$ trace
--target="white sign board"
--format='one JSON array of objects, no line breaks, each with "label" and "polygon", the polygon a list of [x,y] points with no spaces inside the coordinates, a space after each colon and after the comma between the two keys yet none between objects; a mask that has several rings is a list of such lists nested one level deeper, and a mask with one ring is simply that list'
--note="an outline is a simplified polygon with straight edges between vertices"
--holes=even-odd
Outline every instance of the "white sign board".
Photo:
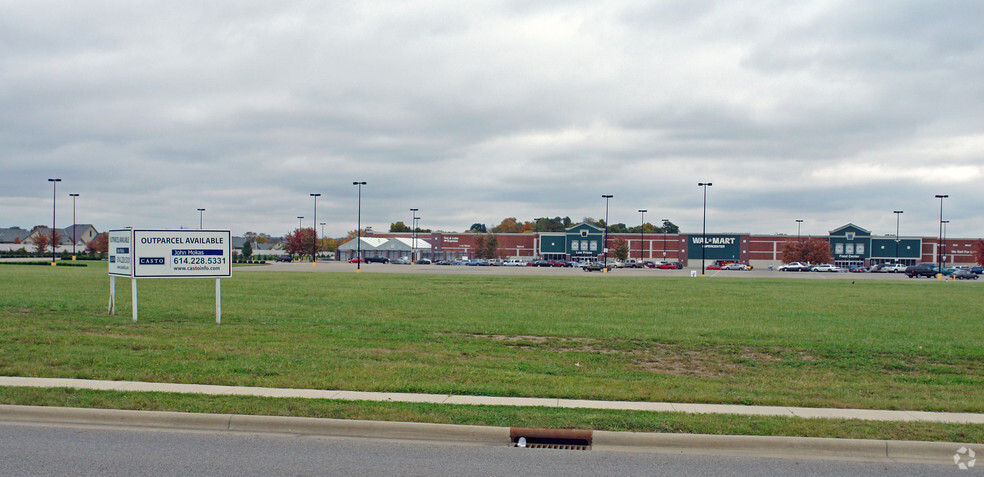
[{"label": "white sign board", "polygon": [[133,278],[182,277],[215,278],[231,276],[231,232],[227,230],[133,230],[132,249]]},{"label": "white sign board", "polygon": [[133,272],[131,259],[132,237],[132,231],[127,228],[122,230],[112,230],[108,231],[108,271],[110,275],[119,276],[131,277]]}]

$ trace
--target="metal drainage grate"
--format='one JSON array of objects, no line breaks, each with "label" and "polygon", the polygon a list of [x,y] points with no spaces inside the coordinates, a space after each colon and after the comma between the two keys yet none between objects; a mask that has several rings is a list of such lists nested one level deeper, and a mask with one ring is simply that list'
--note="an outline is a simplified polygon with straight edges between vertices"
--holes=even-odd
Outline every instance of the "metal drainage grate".
[{"label": "metal drainage grate", "polygon": [[549,449],[572,450],[590,450],[590,446],[587,445],[577,444],[543,443],[528,443],[524,446],[520,446],[517,442],[514,447],[523,447],[533,449]]},{"label": "metal drainage grate", "polygon": [[538,449],[584,450],[590,450],[592,441],[592,431],[557,429],[511,428],[510,437],[515,447]]}]

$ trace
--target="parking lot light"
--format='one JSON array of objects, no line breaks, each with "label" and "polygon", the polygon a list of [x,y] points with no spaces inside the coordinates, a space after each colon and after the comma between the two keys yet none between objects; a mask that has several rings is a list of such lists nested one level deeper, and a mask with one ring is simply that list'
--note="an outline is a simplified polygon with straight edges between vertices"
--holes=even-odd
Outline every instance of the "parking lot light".
[{"label": "parking lot light", "polygon": [[702,258],[701,262],[702,266],[701,271],[701,277],[705,276],[706,241],[706,195],[707,187],[714,185],[710,182],[701,182],[697,185],[703,188],[703,214],[702,237]]}]

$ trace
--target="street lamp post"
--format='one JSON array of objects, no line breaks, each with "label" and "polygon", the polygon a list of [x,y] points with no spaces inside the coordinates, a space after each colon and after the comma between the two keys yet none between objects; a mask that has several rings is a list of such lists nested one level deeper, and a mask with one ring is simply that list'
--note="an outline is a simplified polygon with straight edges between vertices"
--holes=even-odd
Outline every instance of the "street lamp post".
[{"label": "street lamp post", "polygon": [[57,244],[55,240],[56,214],[56,194],[57,182],[61,182],[61,178],[49,178],[48,181],[53,183],[53,215],[51,233],[52,261],[52,265],[56,264],[55,263],[55,251]]},{"label": "street lamp post", "polygon": [[300,230],[302,226],[302,219],[305,217],[301,216],[297,216],[296,218],[297,218],[299,222],[298,226],[298,230]]},{"label": "street lamp post", "polygon": [[198,208],[197,211],[199,211],[200,215],[200,230],[203,229],[203,212],[207,209],[202,208]]},{"label": "street lamp post", "polygon": [[314,198],[314,212],[312,232],[314,233],[314,240],[312,246],[312,264],[316,263],[317,238],[316,227],[318,223],[317,220],[317,198],[322,195],[319,193],[310,193],[309,195]]},{"label": "street lamp post", "polygon": [[[943,227],[942,240],[943,247],[942,258],[942,264],[945,265],[946,255],[946,234],[947,224],[951,222],[948,220],[943,220],[942,223]],[[942,266],[939,271],[942,273]],[[952,254],[951,259],[952,261]]]},{"label": "street lamp post", "polygon": [[801,224],[802,224],[804,220],[802,219],[794,219],[797,224],[797,242],[800,242],[801,234]]},{"label": "street lamp post", "polygon": [[417,219],[416,212],[420,209],[416,208],[410,208],[411,214],[411,225],[410,223],[411,231],[411,262],[415,256],[416,242],[416,233],[415,220]]},{"label": "street lamp post", "polygon": [[897,215],[897,227],[896,238],[895,243],[896,241],[895,259],[896,265],[899,261],[899,256],[900,234],[900,217],[903,212],[902,210],[896,210],[892,212]]},{"label": "street lamp post", "polygon": [[663,238],[662,251],[663,261],[665,262],[667,258],[666,248],[666,244],[667,230],[669,219],[662,219]]},{"label": "street lamp post", "polygon": [[[945,194],[938,194],[934,197],[940,199],[940,224],[939,231],[938,250],[941,245],[942,247],[943,237],[943,199],[950,197]],[[941,253],[938,252],[937,255],[938,267],[940,270],[940,275],[942,272],[942,258]]]},{"label": "street lamp post", "polygon": [[73,200],[73,221],[72,230],[73,252],[73,260],[75,259],[76,251],[76,244],[77,240],[76,235],[77,235],[76,206],[76,198],[80,195],[77,193],[70,193],[69,195]]},{"label": "street lamp post", "polygon": [[358,187],[358,201],[357,224],[357,272],[361,271],[361,198],[361,192],[362,186],[368,184],[364,181],[354,181],[353,184]]},{"label": "street lamp post", "polygon": [[644,209],[640,209],[637,211],[641,213],[641,217],[640,240],[640,261],[644,260],[644,226],[645,222],[644,219],[644,215],[648,210]]},{"label": "street lamp post", "polygon": [[[417,236],[416,232],[419,227],[419,222],[421,219],[421,217],[415,215],[413,218],[413,224],[414,234],[413,247],[411,259],[411,262],[415,263],[417,259],[416,252],[416,236]],[[432,253],[432,259],[433,257],[433,251]]]},{"label": "street lamp post", "polygon": [[609,201],[614,195],[602,195],[602,198],[606,198],[606,205],[605,226],[603,242],[604,262],[604,271],[608,271],[607,262],[608,244],[607,239],[609,224],[609,218],[608,214],[609,210]]},{"label": "street lamp post", "polygon": [[710,182],[701,182],[697,185],[703,188],[703,214],[702,237],[702,258],[701,262],[702,266],[701,273],[702,278],[705,274],[706,243],[706,193],[707,187],[714,185]]},{"label": "street lamp post", "polygon": [[320,225],[322,229],[322,239],[321,239],[323,242],[325,235],[324,228],[326,224],[326,222],[320,222]]}]

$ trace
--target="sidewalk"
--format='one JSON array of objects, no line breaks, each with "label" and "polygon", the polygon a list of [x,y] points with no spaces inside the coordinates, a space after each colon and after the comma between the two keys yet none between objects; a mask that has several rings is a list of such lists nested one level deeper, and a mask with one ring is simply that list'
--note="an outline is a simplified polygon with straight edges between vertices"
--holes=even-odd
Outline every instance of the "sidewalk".
[{"label": "sidewalk", "polygon": [[545,407],[678,412],[700,414],[723,414],[812,418],[855,419],[878,421],[908,421],[971,424],[984,424],[984,414],[907,411],[761,406],[651,402],[576,400],[567,399],[500,397],[348,391],[332,390],[294,389],[162,383],[51,378],[9,377],[0,376],[0,386],[19,387],[64,388],[142,392],[160,392],[217,395],[247,395],[268,397],[323,399],[358,401],[432,403],[465,405],[532,406]]}]

